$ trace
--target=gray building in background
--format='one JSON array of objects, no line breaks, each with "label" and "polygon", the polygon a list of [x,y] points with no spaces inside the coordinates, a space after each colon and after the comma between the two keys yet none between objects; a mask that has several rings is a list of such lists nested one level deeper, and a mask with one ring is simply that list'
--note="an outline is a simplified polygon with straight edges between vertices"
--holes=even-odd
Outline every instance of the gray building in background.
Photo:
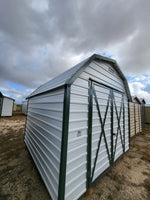
[{"label": "gray building in background", "polygon": [[13,110],[14,101],[16,101],[14,99],[9,97],[5,96],[0,92],[0,117],[7,116],[12,116]]}]

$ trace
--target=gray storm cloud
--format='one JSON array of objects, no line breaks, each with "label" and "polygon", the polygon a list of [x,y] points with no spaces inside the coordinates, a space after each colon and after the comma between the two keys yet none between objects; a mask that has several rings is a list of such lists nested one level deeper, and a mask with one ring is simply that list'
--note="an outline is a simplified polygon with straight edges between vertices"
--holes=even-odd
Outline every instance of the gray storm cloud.
[{"label": "gray storm cloud", "polygon": [[150,28],[149,24],[150,14],[150,1],[146,0],[145,1],[137,0],[128,1],[128,3],[124,0],[118,0],[114,1],[108,0],[97,0],[93,1],[87,0],[80,1],[80,0],[75,1],[71,0],[61,1],[44,1],[46,7],[40,8],[34,6],[35,0],[30,1],[28,0],[12,0],[1,0],[0,4],[0,80],[1,86],[6,84],[7,81],[18,83],[30,88],[36,88],[40,84],[45,82],[67,69],[76,63],[74,57],[78,56],[83,59],[96,52],[99,53],[106,52],[116,58],[120,66],[125,74],[150,74],[150,69],[148,64],[150,61]]}]

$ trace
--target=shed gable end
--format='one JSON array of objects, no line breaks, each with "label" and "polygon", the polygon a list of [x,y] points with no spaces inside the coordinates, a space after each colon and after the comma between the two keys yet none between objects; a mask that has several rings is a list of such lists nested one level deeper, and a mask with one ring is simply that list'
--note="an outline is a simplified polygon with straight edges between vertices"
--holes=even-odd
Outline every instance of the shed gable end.
[{"label": "shed gable end", "polygon": [[[71,86],[70,107],[69,125],[68,138],[67,165],[66,178],[65,195],[65,199],[68,200],[72,199],[76,199],[82,195],[86,191],[87,187],[87,148],[88,126],[89,99],[89,80],[96,82],[114,89],[124,94],[124,118],[125,122],[126,122],[124,126],[126,131],[125,136],[126,143],[125,146],[125,151],[127,151],[129,147],[128,110],[128,99],[126,90],[123,79],[119,75],[114,67],[112,62],[103,61],[99,59],[94,59],[86,66],[74,81]],[[99,120],[97,116],[93,114],[93,132],[99,134],[100,130]],[[122,153],[121,144],[116,149],[116,157],[115,159],[119,157]],[[101,98],[102,102],[105,101],[105,89],[103,89],[103,92],[99,92],[99,98]],[[101,169],[96,168],[97,173],[100,174],[98,170],[105,170],[110,164],[106,162],[106,165]],[[96,113],[95,102],[93,103],[94,108],[93,113]],[[103,158],[107,161],[107,156],[104,152]],[[115,115],[115,111],[114,110],[115,121],[117,126],[117,119]],[[121,102],[117,102],[117,106],[119,106]],[[95,154],[94,149],[92,152],[94,156]],[[122,142],[118,138],[118,143]],[[106,123],[106,127],[110,125]],[[122,130],[124,125],[121,125]],[[108,116],[111,114],[109,112]],[[94,139],[93,144],[94,146]],[[117,99],[117,97],[114,98]]]}]

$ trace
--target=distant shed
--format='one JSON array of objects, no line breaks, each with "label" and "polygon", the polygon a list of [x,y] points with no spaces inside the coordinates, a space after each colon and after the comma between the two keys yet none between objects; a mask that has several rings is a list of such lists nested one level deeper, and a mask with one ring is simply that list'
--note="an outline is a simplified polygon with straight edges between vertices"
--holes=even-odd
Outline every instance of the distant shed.
[{"label": "distant shed", "polygon": [[13,111],[16,112],[17,110],[17,106],[14,102],[13,109]]},{"label": "distant shed", "polygon": [[150,104],[146,104],[145,107],[145,123],[150,123]]},{"label": "distant shed", "polygon": [[7,116],[12,116],[13,110],[13,105],[15,100],[9,97],[5,96],[0,92],[0,117]]},{"label": "distant shed", "polygon": [[141,131],[142,133],[142,129],[141,114],[141,102],[138,97],[134,96],[133,98],[132,96],[132,102],[130,102],[130,137],[132,137],[140,133]]},{"label": "distant shed", "polygon": [[146,123],[145,118],[145,104],[146,104],[145,100],[141,98],[140,100],[141,104],[141,110],[142,120],[142,124],[145,124]]},{"label": "distant shed", "polygon": [[129,108],[128,103],[131,99],[130,93],[126,79],[117,64],[115,60],[94,54],[74,67],[36,89],[28,98],[28,108],[25,135],[25,143],[36,165],[53,200],[75,200],[79,198],[105,170],[109,168],[115,161],[129,149]]},{"label": "distant shed", "polygon": [[27,115],[27,101],[23,101],[22,104],[22,108],[21,106],[22,110],[22,113],[25,115]]}]

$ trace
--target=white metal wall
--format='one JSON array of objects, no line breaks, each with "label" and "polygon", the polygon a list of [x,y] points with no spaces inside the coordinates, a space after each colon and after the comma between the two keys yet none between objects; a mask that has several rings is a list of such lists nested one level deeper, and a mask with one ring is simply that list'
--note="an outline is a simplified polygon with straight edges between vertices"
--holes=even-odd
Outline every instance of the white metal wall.
[{"label": "white metal wall", "polygon": [[[122,81],[118,75],[114,70],[108,63],[104,62],[99,62],[93,61],[90,66],[85,69],[76,80],[71,87],[70,111],[69,124],[68,144],[67,165],[66,175],[65,198],[67,200],[74,200],[79,198],[86,190],[87,157],[87,142],[88,120],[88,83],[89,77],[99,82],[104,83],[121,91],[125,92],[124,86]],[[125,151],[129,149],[128,132],[128,112],[126,107],[126,114],[125,118],[126,124],[126,142],[127,142]],[[127,97],[125,96],[126,105],[127,105]],[[92,152],[93,154],[94,148]],[[95,126],[96,128],[96,123]],[[107,169],[107,164],[106,167]]]},{"label": "white metal wall", "polygon": [[13,106],[14,101],[13,100],[6,97],[4,97],[3,100],[2,111],[1,116],[12,116]]},{"label": "white metal wall", "polygon": [[141,106],[138,104],[130,102],[130,136],[132,137],[137,134],[141,132],[142,132],[142,127],[141,122],[142,124],[141,119]]},{"label": "white metal wall", "polygon": [[60,163],[61,148],[62,132],[63,108],[64,92],[64,88],[62,89],[58,89],[52,92],[47,93],[36,96],[29,99],[27,120],[25,136],[25,142],[41,175],[50,194],[53,200],[57,200],[58,196],[59,177]]}]

